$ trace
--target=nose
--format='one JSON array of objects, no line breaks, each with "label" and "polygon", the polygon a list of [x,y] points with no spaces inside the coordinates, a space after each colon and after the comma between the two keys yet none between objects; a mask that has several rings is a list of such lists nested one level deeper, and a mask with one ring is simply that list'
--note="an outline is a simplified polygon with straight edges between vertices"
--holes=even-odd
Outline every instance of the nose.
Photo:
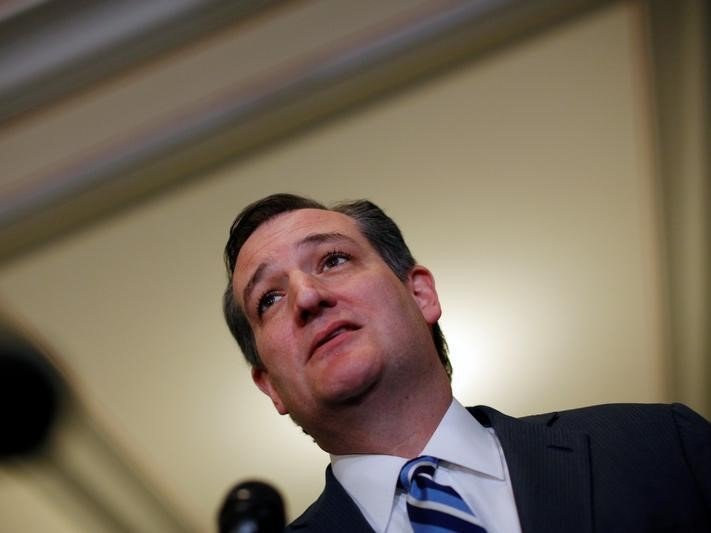
[{"label": "nose", "polygon": [[318,316],[326,309],[335,306],[335,300],[333,295],[317,277],[305,273],[299,272],[290,276],[289,287],[292,298],[292,302],[294,317],[299,325],[305,325]]}]

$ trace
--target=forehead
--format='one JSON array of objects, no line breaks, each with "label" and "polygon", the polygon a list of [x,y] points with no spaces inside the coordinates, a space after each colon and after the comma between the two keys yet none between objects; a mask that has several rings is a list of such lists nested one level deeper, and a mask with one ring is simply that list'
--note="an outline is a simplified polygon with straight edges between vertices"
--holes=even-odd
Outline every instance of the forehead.
[{"label": "forehead", "polygon": [[307,237],[315,234],[330,233],[339,233],[345,235],[358,242],[367,246],[367,241],[362,235],[355,220],[348,216],[338,212],[316,209],[301,209],[280,214],[259,226],[245,242],[238,255],[234,273],[236,283],[247,275],[262,262],[269,261],[277,261],[283,256],[290,253]]}]

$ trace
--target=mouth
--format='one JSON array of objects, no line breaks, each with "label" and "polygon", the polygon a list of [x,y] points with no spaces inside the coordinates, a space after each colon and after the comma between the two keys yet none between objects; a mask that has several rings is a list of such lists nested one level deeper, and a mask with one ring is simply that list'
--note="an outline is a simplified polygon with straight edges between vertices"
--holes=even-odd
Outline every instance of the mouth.
[{"label": "mouth", "polygon": [[311,348],[310,355],[312,355],[321,347],[342,334],[360,329],[360,326],[346,322],[337,322],[330,325],[316,335],[314,342]]}]

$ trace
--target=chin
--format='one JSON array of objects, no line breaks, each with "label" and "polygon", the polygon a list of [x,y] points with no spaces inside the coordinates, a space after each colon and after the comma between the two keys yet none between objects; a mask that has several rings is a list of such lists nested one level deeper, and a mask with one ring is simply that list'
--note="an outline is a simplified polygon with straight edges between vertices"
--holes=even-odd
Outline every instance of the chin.
[{"label": "chin", "polygon": [[369,383],[364,383],[357,387],[344,388],[337,391],[332,391],[329,398],[329,403],[336,405],[349,406],[360,405],[377,385],[377,381]]},{"label": "chin", "polygon": [[322,396],[326,403],[333,405],[356,405],[362,402],[371,392],[377,385],[380,380],[380,374],[377,369],[372,367],[367,369],[360,369],[360,372],[351,372],[345,375],[333,376],[323,382],[329,385],[321,388]]}]

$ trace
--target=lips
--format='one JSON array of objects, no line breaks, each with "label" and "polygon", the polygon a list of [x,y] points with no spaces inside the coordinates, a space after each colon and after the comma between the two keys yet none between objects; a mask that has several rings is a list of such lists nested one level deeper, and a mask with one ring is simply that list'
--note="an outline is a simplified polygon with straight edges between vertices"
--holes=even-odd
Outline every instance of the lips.
[{"label": "lips", "polygon": [[360,326],[358,326],[349,322],[339,321],[331,324],[319,332],[315,337],[310,351],[310,355],[313,355],[316,350],[333,339],[344,333],[360,329]]}]

